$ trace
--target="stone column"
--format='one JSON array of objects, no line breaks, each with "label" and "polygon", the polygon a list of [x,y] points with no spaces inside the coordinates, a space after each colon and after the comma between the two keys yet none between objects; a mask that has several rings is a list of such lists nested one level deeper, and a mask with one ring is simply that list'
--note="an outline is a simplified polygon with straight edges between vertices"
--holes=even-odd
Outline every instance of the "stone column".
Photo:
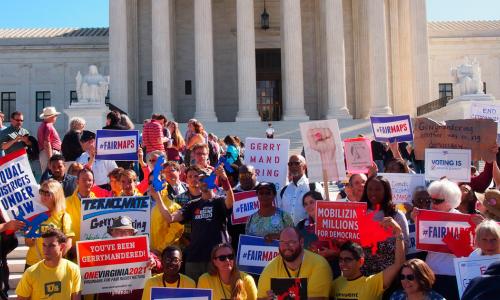
[{"label": "stone column", "polygon": [[399,81],[401,94],[401,99],[394,99],[394,103],[398,102],[401,103],[399,111],[394,112],[398,114],[409,114],[414,117],[416,111],[416,107],[414,102],[413,85],[413,67],[412,56],[414,55],[412,50],[413,48],[411,37],[410,10],[410,0],[399,0],[398,7],[399,35],[400,65],[400,74],[401,76]]},{"label": "stone column", "polygon": [[339,119],[352,118],[346,105],[345,57],[343,15],[342,0],[324,0],[324,7],[325,31],[326,35],[325,39],[326,43],[326,59],[327,81],[327,90],[328,108],[326,116],[327,119]]},{"label": "stone column", "polygon": [[236,4],[237,8],[237,47],[238,69],[238,99],[239,109],[236,117],[236,121],[261,121],[257,112],[256,93],[256,72],[255,49],[254,8],[254,0],[237,0]]},{"label": "stone column", "polygon": [[163,114],[169,119],[173,119],[172,111],[171,60],[171,45],[170,22],[170,8],[169,1],[159,0],[152,0],[152,62],[153,84],[153,112]]},{"label": "stone column", "polygon": [[415,106],[419,106],[431,101],[430,94],[429,64],[428,35],[426,9],[426,0],[412,0],[410,3],[410,11],[411,33],[413,52],[412,58],[413,62],[413,82],[414,102]]},{"label": "stone column", "polygon": [[281,39],[282,47],[281,51],[282,63],[282,74],[284,109],[283,120],[310,120],[306,114],[304,108],[303,66],[302,47],[301,5],[299,0],[281,0]]},{"label": "stone column", "polygon": [[129,75],[128,52],[128,40],[129,36],[127,31],[128,27],[127,10],[127,0],[111,0],[109,3],[109,57],[110,79],[110,99],[111,103],[127,113],[130,113],[129,100],[129,84],[128,79]]},{"label": "stone column", "polygon": [[369,46],[368,53],[368,59],[370,79],[370,96],[371,102],[370,115],[384,115],[393,114],[389,105],[388,82],[388,72],[387,47],[385,13],[385,7],[384,0],[366,0],[363,5],[367,5],[368,13],[368,30],[369,28],[368,39]]},{"label": "stone column", "polygon": [[214,82],[213,59],[213,43],[212,20],[212,0],[194,0],[194,18],[195,52],[195,89],[196,105],[195,118],[201,121],[213,121],[217,122],[217,118],[214,109]]}]

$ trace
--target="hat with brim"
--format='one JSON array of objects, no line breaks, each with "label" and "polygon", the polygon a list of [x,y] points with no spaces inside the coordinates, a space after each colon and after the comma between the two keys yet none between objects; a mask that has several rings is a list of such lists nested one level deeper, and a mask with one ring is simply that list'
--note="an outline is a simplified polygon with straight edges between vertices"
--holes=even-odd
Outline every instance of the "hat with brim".
[{"label": "hat with brim", "polygon": [[47,107],[43,108],[42,114],[39,115],[40,119],[45,119],[54,116],[60,115],[61,113],[62,112],[57,112],[56,108],[52,106]]},{"label": "hat with brim", "polygon": [[114,218],[112,222],[112,225],[108,227],[108,233],[111,234],[111,230],[114,229],[129,229],[134,231],[134,235],[135,234],[139,231],[133,227],[132,224],[132,220],[127,216],[119,216],[121,217]]}]

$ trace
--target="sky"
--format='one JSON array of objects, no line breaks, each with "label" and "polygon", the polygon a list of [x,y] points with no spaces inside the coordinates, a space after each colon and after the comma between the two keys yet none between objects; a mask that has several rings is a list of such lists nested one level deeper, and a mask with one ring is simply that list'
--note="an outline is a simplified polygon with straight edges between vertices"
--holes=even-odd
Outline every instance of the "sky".
[{"label": "sky", "polygon": [[[3,14],[0,18],[0,28],[46,28],[69,27],[109,27],[109,17],[108,0],[0,0],[0,10]],[[427,0],[427,16],[429,21],[472,20],[500,20],[500,0]]]}]

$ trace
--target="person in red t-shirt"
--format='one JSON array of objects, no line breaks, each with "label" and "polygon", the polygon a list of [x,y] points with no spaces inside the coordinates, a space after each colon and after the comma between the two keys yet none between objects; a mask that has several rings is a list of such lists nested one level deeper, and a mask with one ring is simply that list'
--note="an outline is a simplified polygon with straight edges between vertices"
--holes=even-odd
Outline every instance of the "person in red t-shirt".
[{"label": "person in red t-shirt", "polygon": [[39,117],[43,120],[38,129],[37,137],[38,141],[38,145],[40,152],[39,159],[42,172],[46,170],[48,163],[49,158],[54,154],[60,154],[61,150],[61,145],[62,143],[57,131],[54,127],[57,117],[61,113],[56,111],[55,107],[50,106],[44,108],[42,113]]},{"label": "person in red t-shirt", "polygon": [[159,151],[165,152],[164,143],[168,142],[168,138],[164,137],[163,130],[166,120],[165,116],[158,114],[153,114],[150,122],[146,123],[143,128],[143,135],[142,137],[143,145],[146,149],[146,154],[156,150],[161,150]]}]

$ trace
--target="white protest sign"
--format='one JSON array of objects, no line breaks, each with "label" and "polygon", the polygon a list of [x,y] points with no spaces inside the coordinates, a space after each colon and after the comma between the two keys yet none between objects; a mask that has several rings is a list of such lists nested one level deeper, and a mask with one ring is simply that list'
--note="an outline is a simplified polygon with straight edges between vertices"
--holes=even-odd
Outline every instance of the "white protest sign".
[{"label": "white protest sign", "polygon": [[496,104],[488,103],[472,102],[471,105],[470,110],[470,114],[469,118],[472,119],[491,119],[496,121],[497,123],[498,132],[500,132],[500,105]]},{"label": "white protest sign", "polygon": [[288,153],[290,141],[287,139],[271,139],[249,137],[245,139],[245,152],[244,163],[247,165],[252,165],[255,169],[257,180],[260,181],[273,182],[276,186],[277,190],[279,190],[286,184],[288,172],[287,166],[288,158]]},{"label": "white protest sign", "polygon": [[472,279],[481,275],[485,272],[489,265],[495,262],[500,260],[500,255],[493,255],[491,256],[484,255],[480,256],[476,256],[459,258],[454,258],[454,264],[459,295],[461,297]]},{"label": "white protest sign", "polygon": [[452,181],[459,182],[470,182],[471,172],[470,174],[471,160],[471,149],[435,149],[425,148],[425,178],[428,180],[438,180],[444,177]]},{"label": "white protest sign", "polygon": [[127,216],[132,220],[132,225],[137,231],[137,235],[150,235],[150,213],[151,215],[150,198],[147,196],[133,196],[131,197],[121,197],[103,198],[81,199],[82,205],[80,240],[91,240],[109,238],[109,234],[107,233],[108,227],[112,225],[113,219],[122,216]]},{"label": "white protest sign", "polygon": [[372,154],[371,143],[370,139],[364,137],[355,138],[349,139],[344,140],[344,149],[345,157],[347,168],[347,172],[352,174],[367,173],[370,167],[373,163]]},{"label": "white protest sign", "polygon": [[385,177],[390,183],[392,192],[392,196],[393,202],[397,204],[402,203],[411,203],[413,194],[416,188],[420,186],[425,188],[425,179],[423,174],[413,174],[391,173],[378,173],[378,175]]},{"label": "white protest sign", "polygon": [[337,119],[325,120],[302,123],[299,124],[307,163],[309,180],[323,182],[326,180],[331,181],[345,180],[346,176],[344,157],[343,144],[341,139]]}]

